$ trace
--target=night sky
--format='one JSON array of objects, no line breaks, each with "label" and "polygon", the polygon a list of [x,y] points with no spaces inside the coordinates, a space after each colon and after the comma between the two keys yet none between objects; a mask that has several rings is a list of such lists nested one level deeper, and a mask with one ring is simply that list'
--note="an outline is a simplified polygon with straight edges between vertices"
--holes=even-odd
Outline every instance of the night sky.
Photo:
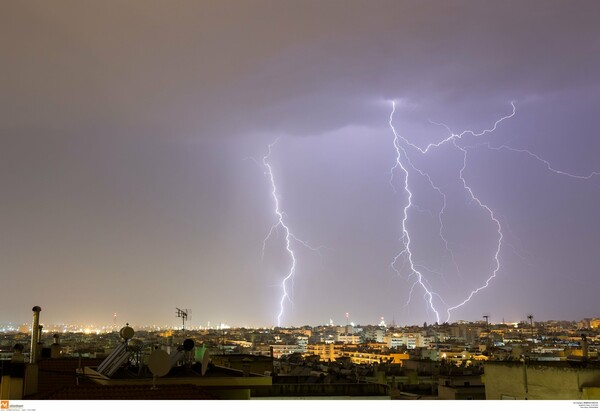
[{"label": "night sky", "polygon": [[[33,305],[42,306],[41,322],[111,324],[116,311],[119,323],[176,325],[175,307],[193,309],[192,326],[225,323],[235,326],[269,326],[277,324],[282,282],[291,265],[281,226],[262,244],[277,219],[269,179],[261,160],[276,139],[269,159],[283,216],[290,230],[318,252],[291,241],[298,261],[281,325],[344,323],[347,311],[352,322],[414,324],[437,321],[422,288],[406,265],[395,272],[389,265],[403,249],[402,218],[408,199],[402,170],[397,167],[390,185],[390,173],[397,156],[389,123],[393,100],[397,103],[392,123],[399,135],[420,148],[444,139],[452,132],[485,130],[516,107],[515,115],[499,123],[495,132],[478,137],[466,135],[457,144],[468,152],[463,177],[476,196],[495,213],[503,233],[497,275],[463,307],[452,311],[450,320],[479,320],[485,312],[493,322],[522,320],[531,312],[536,320],[599,317],[600,263],[600,174],[583,180],[554,172],[529,152],[548,162],[553,169],[584,176],[600,169],[600,26],[598,1],[233,1],[3,1],[0,5],[0,322],[29,322]],[[459,177],[464,153],[450,142],[423,155],[406,145],[412,164],[427,174],[446,196],[442,230],[448,249],[439,235],[442,198],[406,161],[413,206],[407,210],[412,255],[440,313],[464,300],[492,276],[499,235],[489,213],[470,198]]]}]

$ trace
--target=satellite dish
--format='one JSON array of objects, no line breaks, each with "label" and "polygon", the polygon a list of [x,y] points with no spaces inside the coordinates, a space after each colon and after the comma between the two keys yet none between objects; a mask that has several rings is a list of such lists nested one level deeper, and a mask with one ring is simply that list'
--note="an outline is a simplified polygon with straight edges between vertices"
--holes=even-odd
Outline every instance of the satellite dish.
[{"label": "satellite dish", "polygon": [[171,360],[169,355],[166,351],[160,350],[154,350],[150,355],[148,361],[148,366],[150,370],[155,377],[161,377],[165,375],[170,371],[171,367]]},{"label": "satellite dish", "polygon": [[191,339],[185,339],[183,343],[183,349],[187,352],[192,351],[195,345],[194,341]]},{"label": "satellite dish", "polygon": [[131,339],[134,335],[135,333],[133,329],[127,325],[126,327],[121,328],[119,334],[123,339],[127,340]]},{"label": "satellite dish", "polygon": [[203,354],[202,358],[201,367],[201,375],[203,376],[206,374],[208,367],[210,361],[208,351],[205,351]]}]

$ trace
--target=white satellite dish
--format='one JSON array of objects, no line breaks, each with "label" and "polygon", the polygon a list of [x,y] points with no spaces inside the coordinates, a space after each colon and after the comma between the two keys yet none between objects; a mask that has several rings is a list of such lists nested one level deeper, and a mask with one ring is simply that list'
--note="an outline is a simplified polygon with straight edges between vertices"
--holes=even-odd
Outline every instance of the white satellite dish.
[{"label": "white satellite dish", "polygon": [[155,377],[161,377],[165,375],[170,371],[171,367],[171,362],[170,355],[166,351],[162,350],[154,350],[150,355],[148,361],[148,366],[150,370]]},{"label": "white satellite dish", "polygon": [[203,376],[206,374],[210,360],[208,350],[204,351],[201,363],[201,375]]}]

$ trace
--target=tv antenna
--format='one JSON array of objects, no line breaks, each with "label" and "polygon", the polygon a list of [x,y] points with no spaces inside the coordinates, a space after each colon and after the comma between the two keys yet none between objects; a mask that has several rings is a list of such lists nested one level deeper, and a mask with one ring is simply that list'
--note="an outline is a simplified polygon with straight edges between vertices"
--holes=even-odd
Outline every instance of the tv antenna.
[{"label": "tv antenna", "polygon": [[176,315],[177,317],[182,319],[182,330],[185,331],[185,324],[187,320],[191,319],[191,310],[189,309],[181,309],[176,307]]}]

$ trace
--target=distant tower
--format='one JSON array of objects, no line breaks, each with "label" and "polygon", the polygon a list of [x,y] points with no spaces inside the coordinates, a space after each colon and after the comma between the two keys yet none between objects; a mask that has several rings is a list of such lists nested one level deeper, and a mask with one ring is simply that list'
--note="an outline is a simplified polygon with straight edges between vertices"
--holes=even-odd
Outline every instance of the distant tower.
[{"label": "distant tower", "polygon": [[353,330],[351,328],[349,320],[349,314],[347,311],[345,314],[346,320],[345,333],[347,334],[351,334]]},{"label": "distant tower", "polygon": [[489,351],[490,339],[491,335],[490,337],[489,321],[489,317],[490,317],[489,313],[484,313],[483,318],[485,319],[486,323],[487,342],[487,348]]},{"label": "distant tower", "polygon": [[489,319],[490,315],[486,313],[486,314],[483,315],[484,320],[485,318],[486,324],[486,330],[489,334]]},{"label": "distant tower", "polygon": [[113,318],[113,331],[115,331],[117,327],[117,313],[114,313]]},{"label": "distant tower", "polygon": [[533,337],[534,333],[533,326],[533,316],[532,314],[528,314],[527,317],[530,322],[530,326],[532,342],[533,342]]}]

